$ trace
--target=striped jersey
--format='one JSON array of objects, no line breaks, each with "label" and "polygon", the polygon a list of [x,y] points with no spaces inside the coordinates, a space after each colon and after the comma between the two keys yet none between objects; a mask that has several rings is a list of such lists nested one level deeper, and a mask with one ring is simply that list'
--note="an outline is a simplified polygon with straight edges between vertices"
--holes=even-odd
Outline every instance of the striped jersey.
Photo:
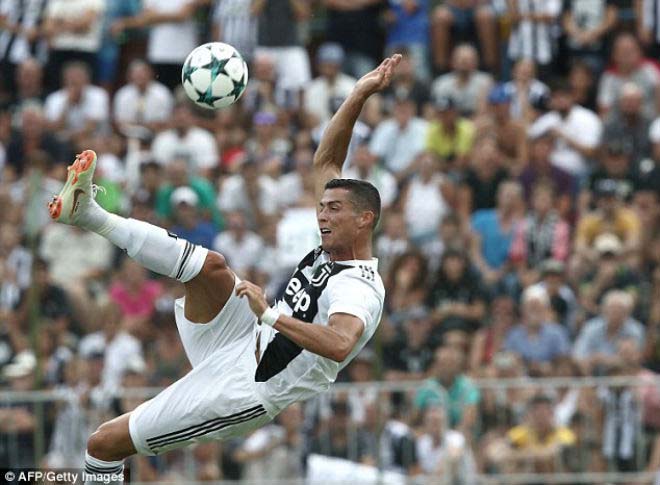
[{"label": "striped jersey", "polygon": [[377,270],[377,259],[330,262],[328,254],[319,247],[310,253],[301,261],[287,285],[283,296],[275,305],[280,313],[314,324],[327,325],[330,316],[335,313],[346,313],[357,317],[364,323],[364,331],[348,357],[340,363],[305,350],[271,327],[262,324],[259,343],[261,354],[255,377],[257,392],[272,415],[294,402],[306,399],[326,390],[336,378],[338,373],[356,356],[374,334],[381,318],[385,292],[381,278]]}]

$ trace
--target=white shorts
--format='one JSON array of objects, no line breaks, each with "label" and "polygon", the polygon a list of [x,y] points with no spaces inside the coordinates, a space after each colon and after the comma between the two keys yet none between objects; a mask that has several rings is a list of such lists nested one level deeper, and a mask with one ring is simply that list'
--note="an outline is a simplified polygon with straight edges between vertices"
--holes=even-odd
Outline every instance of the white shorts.
[{"label": "white shorts", "polygon": [[273,417],[264,407],[255,390],[254,378],[257,365],[255,357],[256,318],[250,309],[246,299],[237,297],[232,290],[232,295],[218,315],[208,324],[193,324],[184,317],[184,297],[175,302],[175,317],[184,348],[193,368],[188,374],[168,387],[152,399],[141,404],[130,414],[129,423],[130,436],[138,453],[144,455],[156,455],[172,449],[184,447],[193,443],[225,439],[246,434],[270,421]]}]

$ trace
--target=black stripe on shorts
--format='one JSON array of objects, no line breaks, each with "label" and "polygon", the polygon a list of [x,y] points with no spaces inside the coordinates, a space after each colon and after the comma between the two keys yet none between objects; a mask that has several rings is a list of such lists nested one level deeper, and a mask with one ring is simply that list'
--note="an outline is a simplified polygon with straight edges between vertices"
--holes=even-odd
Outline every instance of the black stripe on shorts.
[{"label": "black stripe on shorts", "polygon": [[265,409],[259,405],[228,416],[213,419],[176,431],[146,439],[147,444],[152,451],[177,442],[183,441],[215,431],[219,430],[231,425],[236,425],[262,415],[266,413]]}]

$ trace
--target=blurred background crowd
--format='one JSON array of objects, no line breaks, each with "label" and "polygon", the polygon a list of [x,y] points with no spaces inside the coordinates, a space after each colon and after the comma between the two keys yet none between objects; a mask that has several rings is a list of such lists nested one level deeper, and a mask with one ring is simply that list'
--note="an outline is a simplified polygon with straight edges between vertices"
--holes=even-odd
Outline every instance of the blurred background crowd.
[{"label": "blurred background crowd", "polygon": [[[313,154],[327,122],[360,77],[390,52],[404,55],[389,90],[369,100],[355,129],[343,176],[370,180],[380,191],[385,211],[374,245],[387,291],[385,315],[373,342],[340,377],[348,383],[419,381],[417,390],[390,392],[357,385],[287,410],[273,424],[240,441],[202,445],[190,452],[133,460],[133,478],[148,482],[186,476],[201,479],[290,479],[304,475],[311,453],[415,475],[445,476],[447,483],[475,483],[478,473],[648,471],[660,469],[660,388],[656,373],[660,367],[660,0],[0,0],[0,385],[4,391],[52,390],[59,400],[40,407],[26,395],[0,405],[0,465],[5,466],[81,466],[88,435],[101,421],[132,409],[145,397],[121,394],[119,388],[165,387],[190,369],[173,320],[173,301],[183,294],[180,284],[149,274],[102,238],[74,228],[50,223],[45,203],[56,193],[75,154],[88,147],[98,151],[98,202],[110,211],[158,224],[188,240],[223,253],[236,273],[278,295],[297,261],[318,243],[311,165]],[[180,68],[187,54],[201,42],[220,40],[234,45],[250,64],[250,81],[239,103],[216,112],[194,108],[180,88]],[[573,377],[623,377],[626,385],[571,387]],[[553,387],[499,385],[533,378],[560,378]]]}]

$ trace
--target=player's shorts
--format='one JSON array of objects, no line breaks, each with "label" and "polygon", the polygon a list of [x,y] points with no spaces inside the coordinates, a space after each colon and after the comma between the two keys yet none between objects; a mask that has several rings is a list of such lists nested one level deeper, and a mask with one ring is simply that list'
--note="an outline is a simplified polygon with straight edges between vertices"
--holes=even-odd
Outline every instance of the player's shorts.
[{"label": "player's shorts", "polygon": [[154,455],[199,442],[221,440],[244,435],[264,425],[273,418],[264,407],[255,390],[255,374],[257,363],[255,357],[256,318],[250,309],[246,299],[237,297],[232,290],[232,295],[218,315],[208,324],[193,324],[184,317],[185,298],[177,300],[175,304],[176,321],[185,351],[193,367],[189,373],[153,398],[137,407],[129,416],[129,429],[131,438],[138,453],[144,455]]}]

